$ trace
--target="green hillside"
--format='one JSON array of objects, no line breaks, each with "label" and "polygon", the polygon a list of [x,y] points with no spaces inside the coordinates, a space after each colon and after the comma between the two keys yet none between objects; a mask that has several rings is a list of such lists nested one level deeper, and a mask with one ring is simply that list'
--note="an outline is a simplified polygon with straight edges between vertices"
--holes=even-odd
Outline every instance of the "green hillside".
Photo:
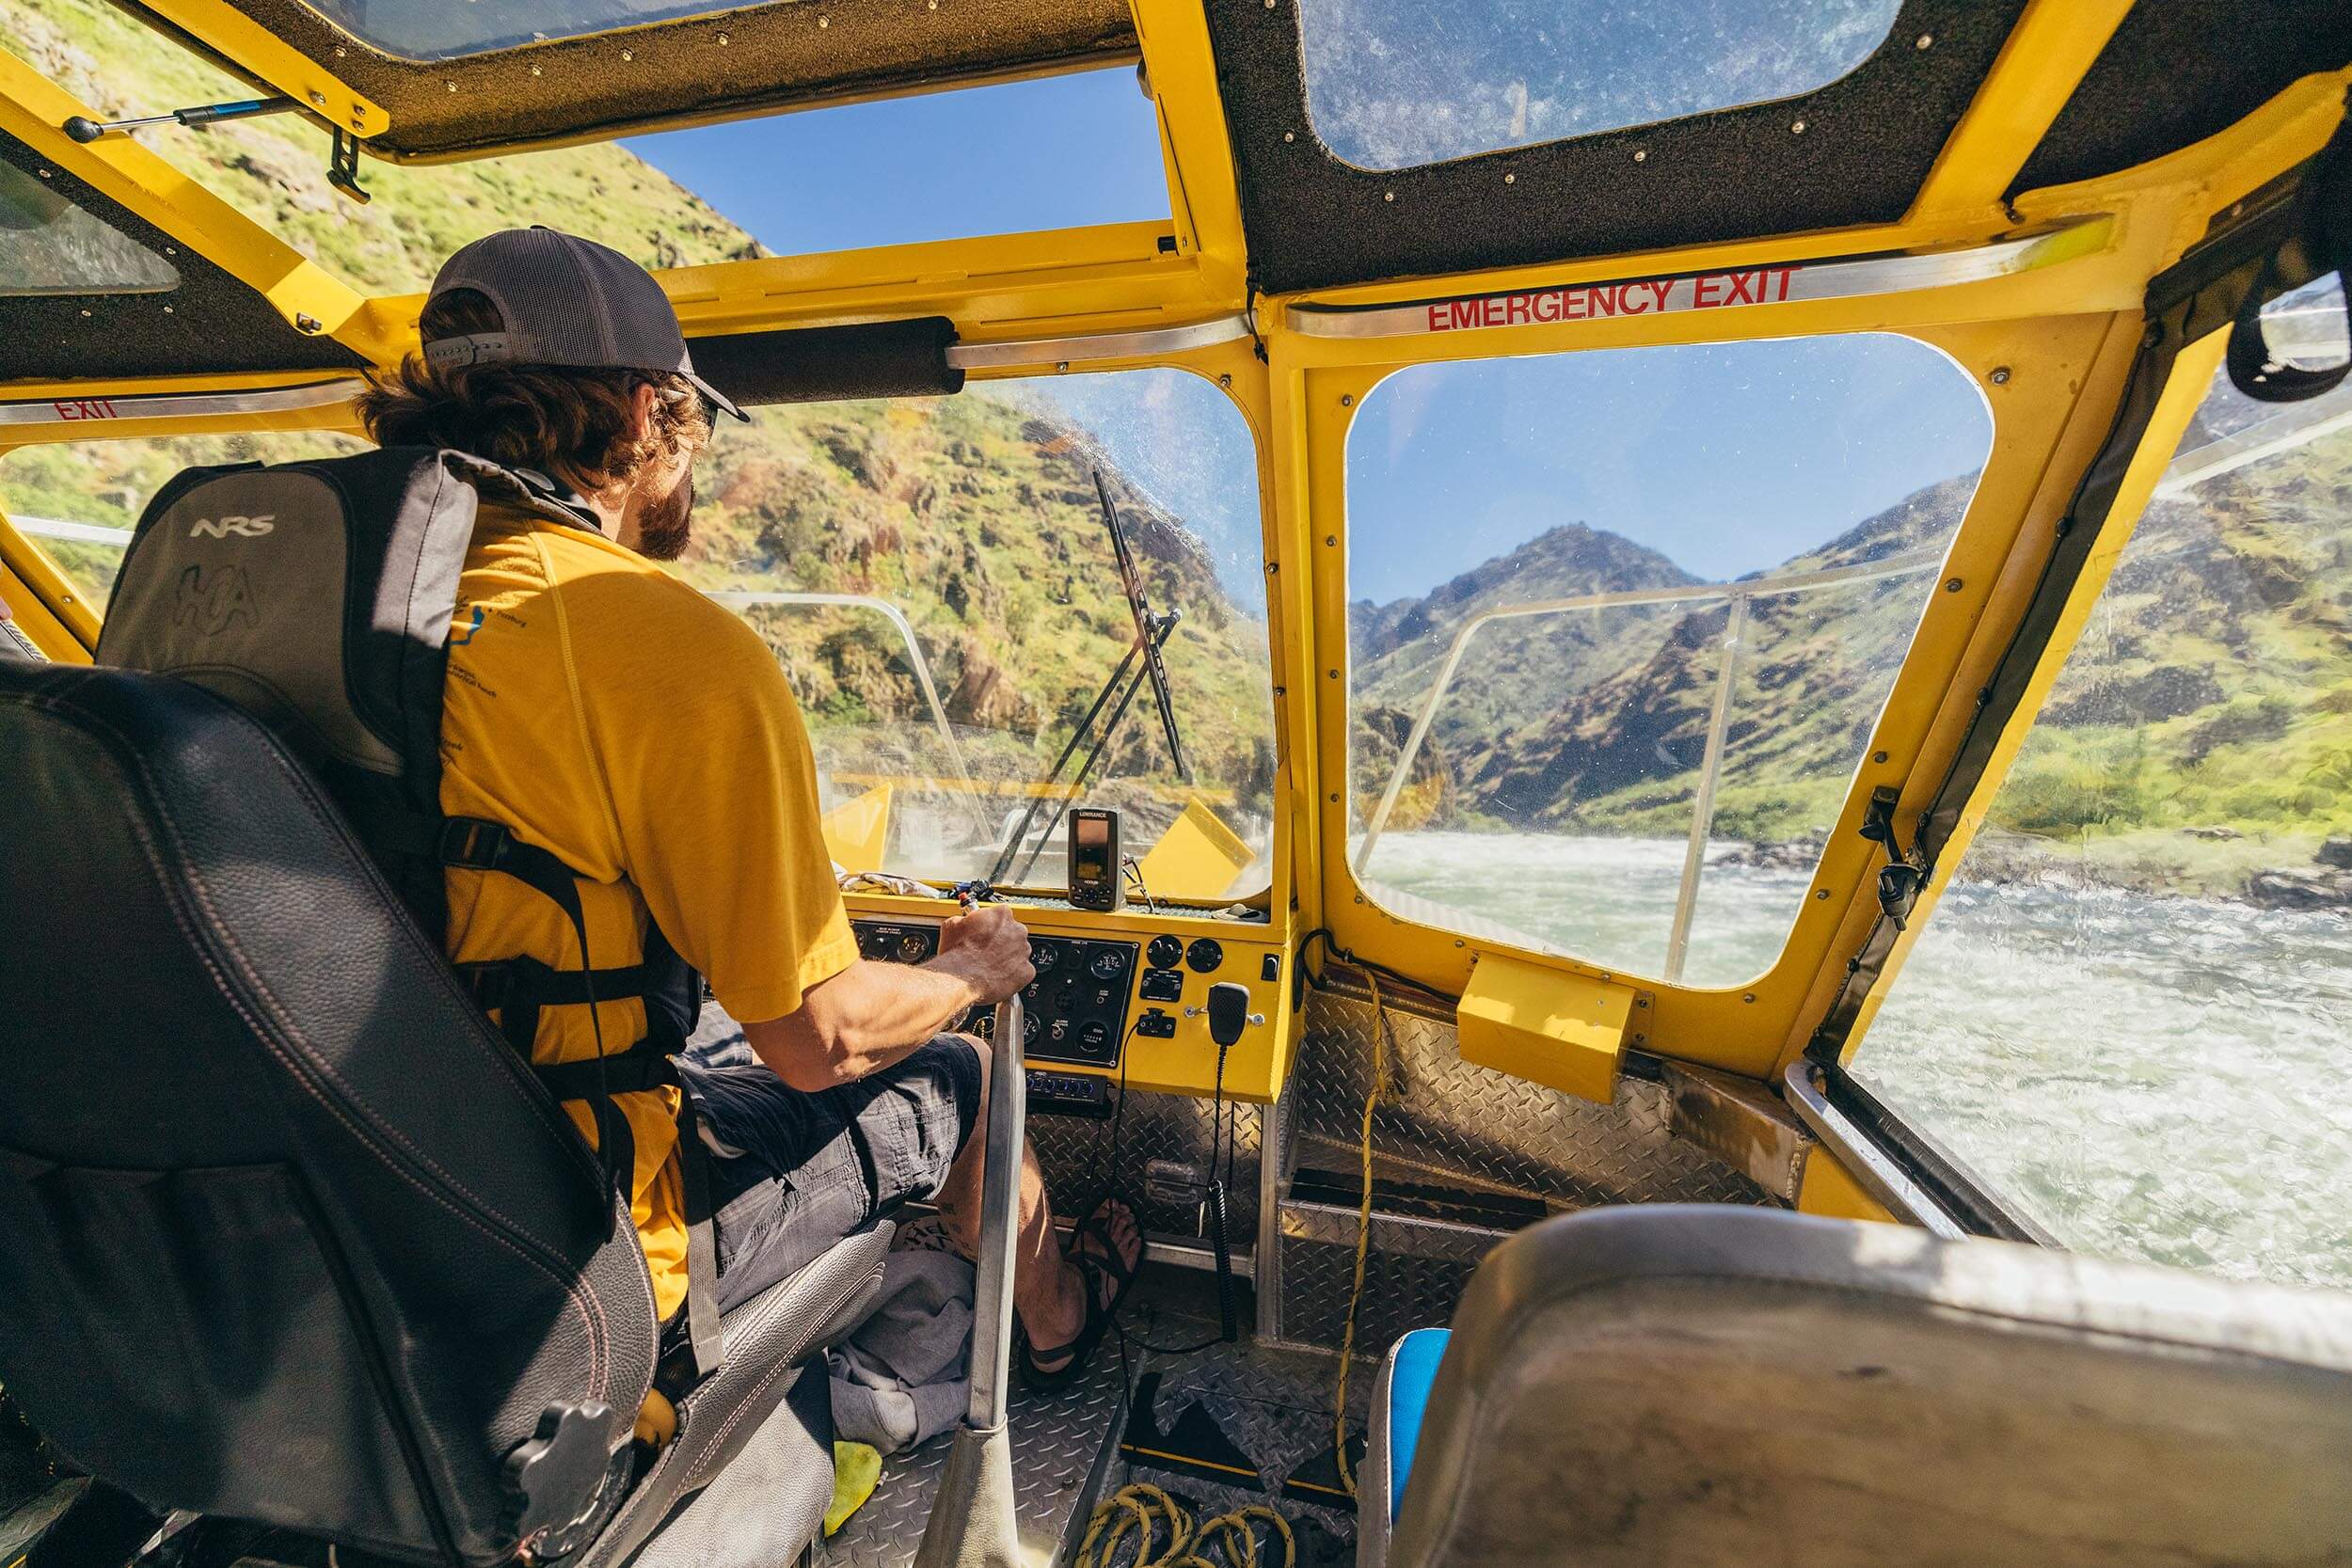
[{"label": "green hillside", "polygon": [[[2339,429],[2152,504],[2010,776],[1972,867],[1992,875],[2062,874],[2153,889],[2238,893],[2264,871],[2308,868],[2325,839],[2352,831],[2352,430]],[[1589,612],[1494,625],[1476,638],[1392,824],[1672,836],[1687,832],[1727,611],[1721,607]],[[1887,687],[1915,629],[1930,579],[1915,576],[1755,604],[1744,637],[1713,824],[1717,835],[1765,842],[1819,838],[1843,797]],[[1359,808],[1376,796],[1466,607],[1671,582],[1672,564],[1624,539],[1579,527],[1549,533],[1417,601],[1356,609],[1354,630],[1365,703],[1358,716]],[[1965,475],[1928,488],[1767,576],[1871,561],[1946,539],[1974,483]],[[2233,422],[2227,392],[2209,405]],[[2189,446],[2221,433],[2201,423]]]},{"label": "green hillside", "polygon": [[[1199,778],[1248,813],[1269,808],[1273,765],[1263,621],[1232,602],[1185,525],[1111,469],[1085,433],[1013,397],[977,387],[953,399],[765,408],[749,427],[724,421],[698,473],[697,540],[679,570],[701,588],[870,594],[895,604],[911,621],[976,776],[1038,777],[1132,637],[1089,470],[1105,466],[1155,603],[1184,610],[1167,660]],[[756,241],[623,148],[596,146],[436,167],[364,166],[373,203],[357,208],[326,187],[321,135],[292,119],[148,134],[147,144],[342,277],[371,292],[421,289],[447,252],[488,230],[540,221],[564,223],[655,266],[759,254]],[[800,693],[831,767],[943,775],[927,711],[896,629],[872,611],[791,608],[750,611]],[[98,0],[0,0],[0,42],[107,113],[130,113],[243,95],[244,89]],[[332,442],[305,436],[258,442],[221,436],[19,451],[0,471],[0,497],[22,513],[126,527],[159,483],[184,463],[315,455]],[[1165,775],[1165,754],[1138,708],[1105,759],[1103,777]],[[54,553],[97,592],[111,580],[112,550],[59,540]],[[1130,800],[1154,829],[1173,808],[1164,791]]]}]

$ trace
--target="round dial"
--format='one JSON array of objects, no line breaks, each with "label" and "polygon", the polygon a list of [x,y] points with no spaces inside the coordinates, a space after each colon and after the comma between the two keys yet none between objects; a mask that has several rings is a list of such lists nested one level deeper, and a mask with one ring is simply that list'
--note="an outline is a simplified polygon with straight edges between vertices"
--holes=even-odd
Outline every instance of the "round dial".
[{"label": "round dial", "polygon": [[897,956],[901,961],[910,963],[918,962],[925,957],[925,943],[921,936],[912,932],[899,936],[897,946]]},{"label": "round dial", "polygon": [[1216,971],[1223,963],[1223,948],[1216,940],[1203,937],[1193,942],[1185,952],[1185,961],[1194,972],[1206,974]]},{"label": "round dial", "polygon": [[1051,971],[1058,961],[1060,955],[1059,945],[1040,941],[1033,941],[1030,945],[1030,958],[1034,969],[1041,974]]},{"label": "round dial", "polygon": [[1104,980],[1115,980],[1124,974],[1127,962],[1126,955],[1116,950],[1106,950],[1094,956],[1089,964],[1090,973],[1097,978]]},{"label": "round dial", "polygon": [[1173,970],[1179,965],[1184,956],[1184,945],[1174,935],[1161,934],[1151,941],[1144,951],[1147,961],[1152,968]]}]

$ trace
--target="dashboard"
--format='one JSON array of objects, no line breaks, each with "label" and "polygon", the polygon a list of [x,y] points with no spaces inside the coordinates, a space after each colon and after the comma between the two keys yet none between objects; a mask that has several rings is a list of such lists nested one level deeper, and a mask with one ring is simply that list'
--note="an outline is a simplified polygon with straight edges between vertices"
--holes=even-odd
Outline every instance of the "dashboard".
[{"label": "dashboard", "polygon": [[[1288,1018],[1285,953],[1269,927],[1182,915],[1105,914],[1008,903],[1028,931],[1036,977],[1025,990],[1025,1060],[1061,1069],[1049,1075],[1073,1111],[1103,1097],[1103,1079],[1120,1076],[1136,1087],[1260,1101],[1272,1100],[1289,1063],[1280,1043]],[[852,923],[863,956],[885,962],[923,963],[939,950],[940,915],[853,913]],[[1222,1061],[1202,1012],[1211,985],[1236,982],[1249,990],[1251,1022]],[[993,1013],[982,1010],[966,1025],[984,1037],[993,1024]],[[1039,1074],[1031,1073],[1033,1101]]]}]

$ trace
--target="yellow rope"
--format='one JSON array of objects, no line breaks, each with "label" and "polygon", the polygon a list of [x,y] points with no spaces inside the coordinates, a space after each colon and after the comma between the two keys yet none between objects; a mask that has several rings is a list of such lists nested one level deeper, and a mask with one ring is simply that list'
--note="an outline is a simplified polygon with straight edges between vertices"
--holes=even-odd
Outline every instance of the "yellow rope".
[{"label": "yellow rope", "polygon": [[[1073,1568],[1259,1568],[1259,1545],[1252,1520],[1266,1520],[1284,1547],[1280,1568],[1295,1568],[1295,1541],[1288,1523],[1274,1508],[1251,1504],[1196,1525],[1192,1515],[1159,1486],[1138,1482],[1127,1486],[1097,1505]],[[1134,1556],[1120,1563],[1117,1551],[1128,1543],[1132,1531]],[[1163,1519],[1168,1532],[1165,1544],[1154,1545]],[[1206,1555],[1213,1550],[1223,1552],[1222,1564]]]},{"label": "yellow rope", "polygon": [[1366,1274],[1373,1197],[1373,1137],[1375,1115],[1388,1077],[1388,1033],[1377,974],[1366,968],[1374,1013],[1374,1042],[1371,1081],[1362,1111],[1360,1147],[1360,1199],[1353,1276],[1335,1396],[1334,1420],[1336,1470],[1348,1496],[1358,1496],[1357,1481],[1348,1456],[1347,1395],[1359,1307]]}]

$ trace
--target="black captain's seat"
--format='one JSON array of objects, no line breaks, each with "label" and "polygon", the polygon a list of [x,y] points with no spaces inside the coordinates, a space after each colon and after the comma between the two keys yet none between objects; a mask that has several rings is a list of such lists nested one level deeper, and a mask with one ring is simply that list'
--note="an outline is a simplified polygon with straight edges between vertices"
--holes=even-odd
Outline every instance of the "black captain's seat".
[{"label": "black captain's seat", "polygon": [[723,1507],[734,1535],[786,1561],[813,1535],[833,1483],[824,1376],[796,1369],[858,1321],[878,1284],[890,1230],[879,1224],[726,1317],[724,1360],[675,1402],[676,1434],[655,1454],[629,1440],[660,1349],[646,1269],[627,1215],[609,1213],[596,1159],[405,912],[320,788],[268,731],[225,702],[169,676],[0,660],[0,1385],[62,1455],[152,1509],[269,1526],[338,1544],[340,1560],[493,1565],[517,1558],[587,1565],[700,1560]]}]

